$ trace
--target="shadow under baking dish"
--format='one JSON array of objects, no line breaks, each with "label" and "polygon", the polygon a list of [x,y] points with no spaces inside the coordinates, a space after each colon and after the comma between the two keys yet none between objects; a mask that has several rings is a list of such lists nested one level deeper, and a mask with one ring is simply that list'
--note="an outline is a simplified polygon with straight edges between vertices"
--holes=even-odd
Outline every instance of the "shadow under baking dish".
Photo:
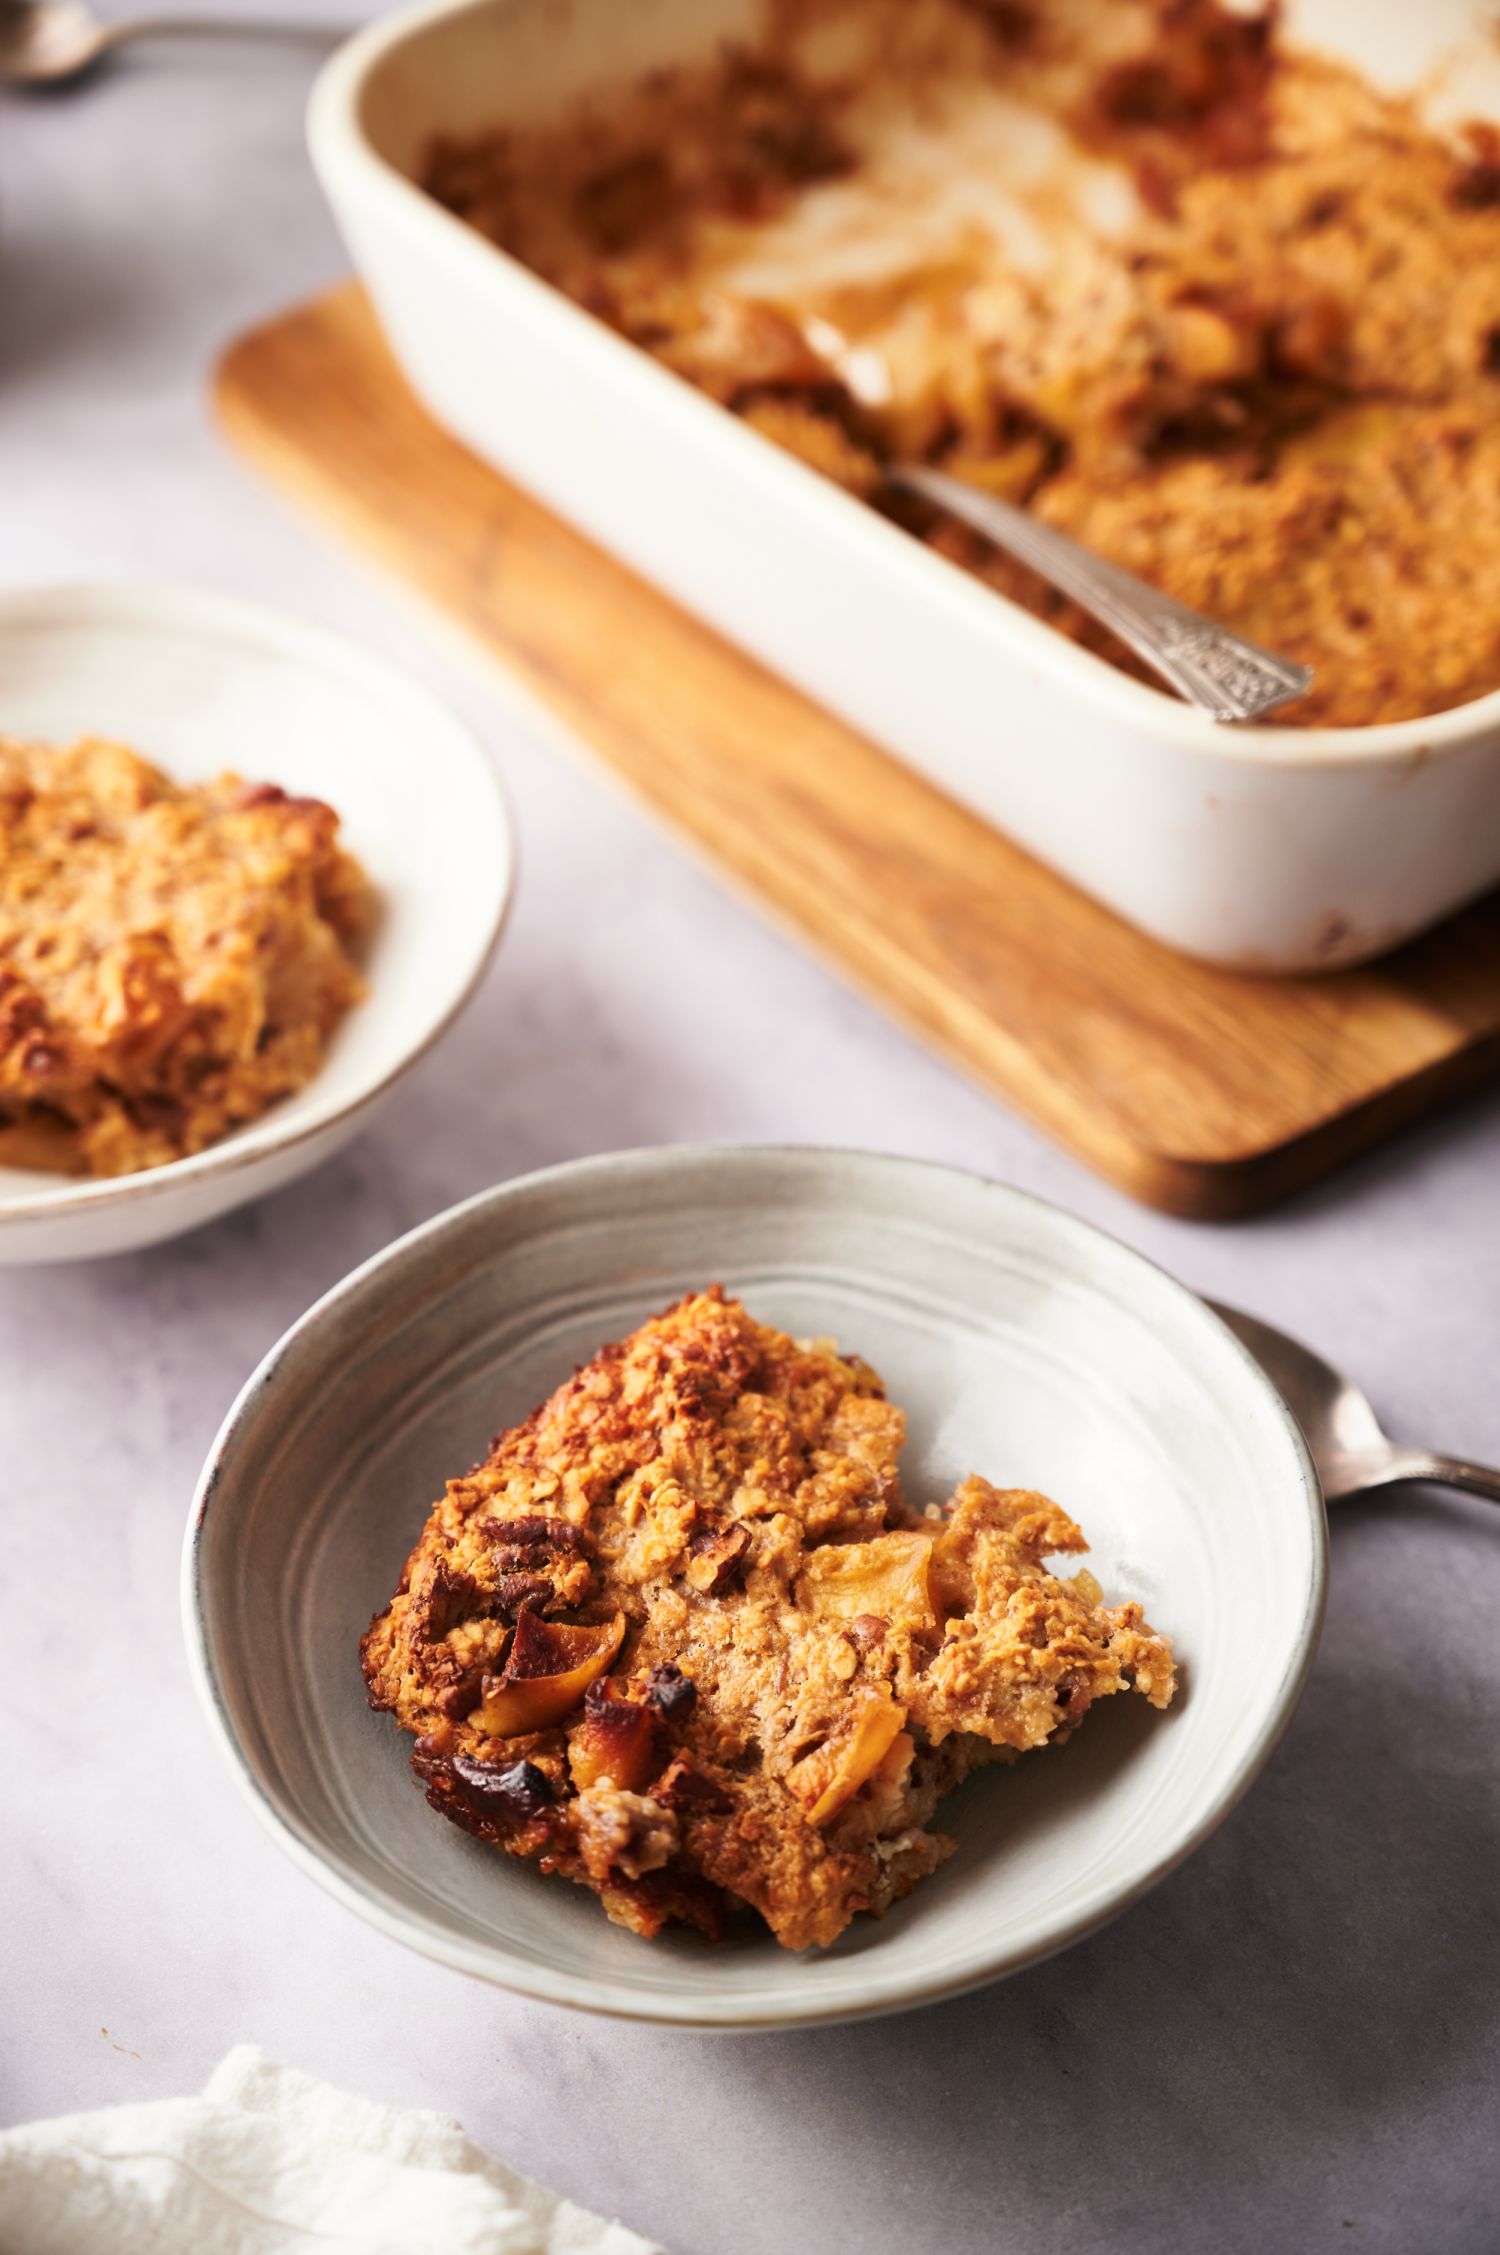
[{"label": "shadow under baking dish", "polygon": [[[1299,1434],[1254,1363],[1198,1300],[1125,1248],[1034,1199],[943,1167],[838,1152],[709,1149],[631,1153],[583,1162],[501,1187],[425,1226],[355,1273],[288,1334],[240,1396],[205,1472],[184,1556],[187,1633],[212,1721],[258,1812],[297,1860],[381,1928],[452,1965],[540,1997],[624,2015],[718,2028],[802,2024],[913,2005],[1016,1969],[1087,1931],[1137,1896],[1212,1829],[1268,1754],[1300,1691],[1321,1620],[1326,1556],[1322,1504]],[[609,1924],[592,1897],[482,1848],[429,1811],[407,1768],[408,1739],[365,1706],[358,1636],[389,1595],[434,1495],[596,1348],[693,1286],[719,1279],[794,1335],[831,1335],[875,1364],[909,1416],[906,1491],[917,1503],[944,1498],[967,1471],[1049,1491],[1081,1519],[1094,1545],[1089,1562],[1113,1600],[1134,1597],[1179,1646],[1185,1689],[1165,1717],[1123,1698],[1096,1708],[1072,1745],[978,1775],[945,1809],[959,1853],[883,1922],[860,1920],[831,1951],[792,1956],[751,1925],[720,1950],[686,1934],[647,1943]]]}]

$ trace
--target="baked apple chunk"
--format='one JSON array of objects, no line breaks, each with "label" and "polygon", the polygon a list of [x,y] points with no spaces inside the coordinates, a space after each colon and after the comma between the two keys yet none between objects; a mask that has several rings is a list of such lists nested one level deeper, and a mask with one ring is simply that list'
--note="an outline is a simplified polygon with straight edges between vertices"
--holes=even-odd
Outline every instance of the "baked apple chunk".
[{"label": "baked apple chunk", "polygon": [[612,1919],[646,1936],[677,1920],[717,1939],[733,1911],[755,1911],[789,1949],[830,1944],[858,1912],[883,1913],[955,1847],[930,1821],[941,1796],[976,1766],[1066,1740],[1095,1699],[1128,1688],[1164,1708],[1176,1688],[1171,1648],[1130,1602],[1110,1607],[1087,1571],[1065,1579],[1043,1561],[1086,1548],[1078,1526],[1046,1497],[967,1479],[947,1507],[920,1513],[903,1500],[897,1467],[905,1423],[870,1367],[825,1341],[799,1342],[763,1324],[716,1287],[692,1295],[598,1355],[438,1499],[389,1604],[361,1643],[370,1700],[414,1736],[413,1768],[434,1807],[479,1839],[593,1890]]}]

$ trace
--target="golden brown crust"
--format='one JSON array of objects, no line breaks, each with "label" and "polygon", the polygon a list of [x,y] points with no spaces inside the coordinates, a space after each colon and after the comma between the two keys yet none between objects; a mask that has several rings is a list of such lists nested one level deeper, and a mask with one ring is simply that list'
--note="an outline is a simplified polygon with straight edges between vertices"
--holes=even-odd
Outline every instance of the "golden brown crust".
[{"label": "golden brown crust", "polygon": [[[1450,140],[1344,67],[1282,41],[1277,18],[1202,0],[771,0],[765,46],[703,70],[660,73],[629,100],[529,135],[496,133],[433,149],[428,184],[445,203],[773,439],[857,494],[878,499],[886,456],[927,458],[1015,501],[1203,611],[1317,668],[1315,689],[1277,722],[1358,725],[1434,714],[1500,687],[1500,515],[1487,502],[1500,482],[1500,133],[1479,125]],[[1086,225],[1050,178],[1020,195],[1048,256],[1013,256],[985,210],[985,152],[1004,144],[1017,100],[1134,182],[1134,216]],[[885,504],[944,553],[1127,671],[1144,670],[1102,628],[964,528],[899,501]],[[919,166],[903,184],[899,151],[923,135],[951,149],[942,188]],[[958,221],[933,217],[953,180],[969,178]]]},{"label": "golden brown crust", "polygon": [[1104,1608],[1091,1581],[1048,1574],[1043,1557],[1085,1547],[1075,1523],[1045,1498],[966,1481],[947,1514],[916,1515],[903,1502],[896,1468],[905,1422],[863,1362],[760,1325],[717,1287],[689,1297],[586,1365],[435,1504],[390,1605],[372,1624],[360,1648],[371,1700],[416,1737],[413,1764],[435,1807],[482,1839],[597,1891],[611,1916],[645,1934],[674,1918],[716,1933],[727,1907],[750,1905],[789,1948],[830,1943],[860,1909],[884,1910],[952,1849],[927,1826],[940,1796],[976,1765],[1067,1738],[1092,1700],[1130,1686],[1163,1707],[1175,1690],[1171,1650],[1131,1605]]},{"label": "golden brown crust", "polygon": [[367,888],[361,869],[337,844],[338,818],[327,805],[228,777],[184,789],[122,746],[89,738],[64,749],[0,738],[0,1162],[111,1176],[159,1165],[200,1150],[306,1082],[320,1067],[331,1031],[364,989],[350,952],[367,915]]}]

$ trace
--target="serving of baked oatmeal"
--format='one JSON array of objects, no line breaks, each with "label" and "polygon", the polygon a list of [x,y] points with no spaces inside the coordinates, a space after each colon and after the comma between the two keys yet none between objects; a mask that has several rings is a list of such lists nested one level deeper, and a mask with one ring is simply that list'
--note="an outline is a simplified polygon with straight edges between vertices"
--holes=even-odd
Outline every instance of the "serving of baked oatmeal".
[{"label": "serving of baked oatmeal", "polygon": [[769,0],[758,37],[547,125],[435,142],[425,180],[439,201],[725,406],[1054,625],[1134,673],[1143,669],[1098,625],[967,529],[888,496],[881,469],[891,457],[930,461],[1013,501],[1201,611],[1316,669],[1316,686],[1277,723],[1358,725],[1434,714],[1500,687],[1500,135],[1483,125],[1441,136],[1410,101],[1285,38],[1277,13],[1196,0]]},{"label": "serving of baked oatmeal", "polygon": [[1087,1570],[1063,1578],[1043,1561],[1087,1548],[1072,1518],[1043,1496],[966,1478],[947,1506],[917,1510],[903,1498],[897,1465],[906,1423],[869,1366],[826,1341],[800,1342],[759,1322],[715,1286],[689,1296],[583,1367],[436,1502],[390,1602],[360,1646],[370,1701],[416,1737],[411,1763],[434,1808],[481,1840],[595,1891],[612,1919],[646,1936],[677,1920],[717,1939],[729,1913],[749,1907],[790,1950],[831,1943],[859,1911],[882,1913],[953,1852],[954,1840],[929,1826],[940,1798],[976,1767],[1067,1740],[1094,1701],[1129,1687],[1162,1709],[1176,1690],[1172,1650],[1132,1602],[1109,1605]]},{"label": "serving of baked oatmeal", "polygon": [[358,863],[338,845],[338,816],[326,804],[226,775],[209,784],[181,786],[124,746],[92,738],[62,748],[0,737],[0,1163],[108,1177],[155,1167],[199,1151],[301,1087],[320,1069],[331,1033],[364,990],[352,952],[367,921],[370,891]]}]

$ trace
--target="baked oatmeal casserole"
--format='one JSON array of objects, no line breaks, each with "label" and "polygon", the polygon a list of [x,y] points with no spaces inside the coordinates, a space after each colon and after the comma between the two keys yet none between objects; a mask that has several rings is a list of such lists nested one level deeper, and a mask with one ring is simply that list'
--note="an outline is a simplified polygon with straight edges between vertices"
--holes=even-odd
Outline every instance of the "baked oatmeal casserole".
[{"label": "baked oatmeal casserole", "polygon": [[338,845],[338,817],[326,804],[226,775],[209,784],[180,786],[128,748],[92,738],[59,748],[0,737],[0,1164],[113,1177],[192,1155],[307,1083],[322,1065],[330,1035],[364,988],[352,954],[368,918],[369,890],[359,864]]},{"label": "baked oatmeal casserole", "polygon": [[761,1323],[717,1287],[691,1295],[593,1359],[437,1500],[389,1604],[360,1647],[371,1702],[416,1737],[411,1763],[434,1808],[480,1840],[596,1892],[611,1919],[648,1937],[675,1920],[717,1939],[730,1912],[749,1907],[788,1949],[830,1944],[859,1911],[882,1913],[953,1852],[954,1840],[930,1826],[939,1799],[977,1767],[1067,1740],[1095,1701],[1129,1687],[1160,1709],[1174,1697],[1173,1653],[1132,1602],[1108,1606],[1087,1570],[1061,1577],[1043,1561],[1087,1548],[1072,1518],[1043,1496],[966,1478],[947,1507],[917,1511],[903,1498],[897,1465],[905,1424],[871,1367],[826,1341],[800,1342]]},{"label": "baked oatmeal casserole", "polygon": [[1442,138],[1408,102],[1284,38],[1277,13],[1187,0],[768,0],[763,35],[701,67],[673,69],[553,125],[435,142],[426,185],[448,208],[779,444],[906,522],[952,559],[1129,671],[1142,669],[1102,628],[966,528],[886,495],[881,465],[892,457],[927,460],[1015,502],[1189,604],[1316,669],[1316,685],[1277,724],[1359,725],[1433,714],[1500,687],[1500,133],[1478,125]]}]

